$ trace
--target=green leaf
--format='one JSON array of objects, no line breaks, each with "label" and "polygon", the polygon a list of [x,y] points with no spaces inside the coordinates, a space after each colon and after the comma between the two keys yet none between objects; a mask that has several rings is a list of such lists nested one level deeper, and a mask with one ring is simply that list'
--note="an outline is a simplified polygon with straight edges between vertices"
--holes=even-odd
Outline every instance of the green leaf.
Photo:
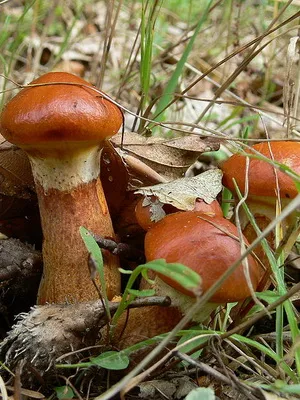
[{"label": "green leaf", "polygon": [[148,271],[145,267],[141,272],[141,274],[144,280],[150,284],[151,285],[153,285],[155,282],[155,280],[151,279],[148,275]]},{"label": "green leaf", "polygon": [[295,372],[293,370],[277,353],[270,348],[256,341],[238,334],[235,334],[231,336],[231,340],[233,339],[246,344],[250,346],[255,348],[271,358],[278,364],[280,364],[280,368],[291,378],[293,382],[297,382],[297,376]]},{"label": "green leaf", "polygon": [[133,271],[129,270],[126,270],[122,268],[118,268],[119,270],[122,274],[131,275]]},{"label": "green leaf", "polygon": [[[146,270],[152,270],[161,274],[169,277],[180,285],[195,293],[195,295],[200,295],[201,283],[201,277],[195,272],[188,267],[178,263],[166,263],[166,261],[162,259],[158,260],[155,260],[139,266],[135,268],[130,276],[119,306],[112,319],[111,325],[110,336],[114,335],[114,330],[118,320],[124,311],[133,299],[134,295],[130,291],[137,277],[141,274]],[[129,295],[132,298],[128,298]]]},{"label": "green leaf", "polygon": [[128,357],[124,352],[110,351],[106,351],[108,352],[103,353],[96,357],[94,357],[90,359],[91,363],[106,369],[111,370],[121,370],[127,368],[130,362]]},{"label": "green leaf", "polygon": [[163,1],[161,0],[157,2],[149,2],[142,0],[141,18],[140,35],[141,40],[140,43],[140,81],[142,92],[141,111],[143,112],[144,107],[146,103],[149,99],[149,94],[151,83],[152,63],[153,47],[154,49],[153,43],[155,32],[155,26],[159,11]]},{"label": "green leaf", "polygon": [[137,297],[145,297],[154,296],[155,294],[155,290],[153,289],[142,290],[128,289],[128,293],[129,293]]},{"label": "green leaf", "polygon": [[207,388],[202,387],[192,390],[185,398],[185,400],[215,400],[215,395],[214,391],[210,388]]},{"label": "green leaf", "polygon": [[[190,339],[197,338],[181,347],[180,348],[180,352],[183,353],[190,353],[200,345],[206,342],[208,337],[204,336],[199,336],[199,332],[195,331],[194,332],[188,333],[181,337],[177,344],[177,346],[184,344],[186,342],[190,341]],[[191,358],[196,359],[198,358],[202,351],[203,350],[199,350],[191,354],[189,354]],[[183,365],[188,365],[188,362],[183,361]]]},{"label": "green leaf", "polygon": [[224,216],[224,217],[228,217],[228,216],[230,209],[230,201],[232,198],[232,194],[230,190],[224,187],[223,189],[222,196],[222,202],[221,206]]},{"label": "green leaf", "polygon": [[102,254],[101,250],[98,245],[94,238],[89,231],[85,228],[81,226],[79,230],[81,236],[87,249],[91,256],[98,272],[102,290],[101,293],[103,297],[107,314],[110,319],[110,313],[109,304],[106,292],[106,286],[104,272],[104,266]]},{"label": "green leaf", "polygon": [[80,233],[81,236],[84,242],[87,249],[94,259],[97,265],[97,268],[102,269],[103,269],[103,260],[102,253],[97,243],[89,231],[85,228],[81,226],[79,229]]},{"label": "green leaf", "polygon": [[201,286],[201,278],[199,274],[194,271],[190,268],[182,264],[178,263],[168,263],[163,259],[151,261],[143,265],[144,268],[150,269],[163,275],[177,282],[178,284],[187,289],[193,291],[197,294]]},{"label": "green leaf", "polygon": [[258,299],[265,301],[269,304],[270,304],[277,300],[281,297],[278,293],[268,290],[267,290],[263,292],[257,292],[256,295]]},{"label": "green leaf", "polygon": [[300,182],[294,181],[296,187],[298,192],[300,192]]},{"label": "green leaf", "polygon": [[204,13],[199,19],[197,26],[196,26],[193,34],[189,40],[187,45],[182,54],[181,58],[177,63],[176,68],[171,77],[165,88],[163,93],[157,105],[154,115],[154,121],[162,121],[164,118],[164,111],[168,106],[173,97],[180,78],[181,77],[187,61],[188,57],[191,52],[196,38],[203,24],[207,19],[212,2],[212,0],[208,0],[206,3],[206,7]]},{"label": "green leaf", "polygon": [[288,384],[285,382],[277,380],[276,382],[275,380],[274,387],[275,389],[280,390],[280,392],[292,394],[300,394],[300,384]]},{"label": "green leaf", "polygon": [[54,388],[56,393],[57,398],[60,400],[67,399],[71,399],[75,397],[75,395],[72,389],[68,386],[59,386],[61,387],[56,387]]}]

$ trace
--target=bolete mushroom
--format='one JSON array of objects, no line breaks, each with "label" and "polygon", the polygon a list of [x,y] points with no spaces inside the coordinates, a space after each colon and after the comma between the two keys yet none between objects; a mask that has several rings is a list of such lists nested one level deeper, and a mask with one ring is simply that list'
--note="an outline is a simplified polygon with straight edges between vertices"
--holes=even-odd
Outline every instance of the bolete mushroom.
[{"label": "bolete mushroom", "polygon": [[[249,208],[262,229],[268,225],[276,216],[276,201],[280,198],[281,208],[284,208],[298,193],[296,186],[292,178],[282,171],[277,169],[270,163],[262,159],[254,158],[249,158],[248,172],[247,172],[246,157],[244,154],[235,154],[222,164],[223,176],[223,184],[235,194],[234,179],[242,194],[245,190],[246,175],[248,174],[248,195],[246,201]],[[268,158],[287,166],[295,172],[300,174],[300,143],[288,141],[275,141],[270,143],[266,142],[256,144],[252,147],[255,151]],[[243,213],[241,213],[241,222],[243,230],[249,241],[252,242],[256,236],[253,230],[249,227],[249,222]],[[283,230],[286,231],[287,227],[292,224],[296,214],[296,212],[289,215],[282,224]],[[249,150],[246,151],[250,156],[255,154]],[[276,179],[278,179],[278,192],[277,187]]]},{"label": "bolete mushroom", "polygon": [[[150,197],[142,197],[137,203],[135,209],[135,214],[137,221],[142,228],[147,231],[166,215],[181,211],[170,204],[161,204],[155,195]],[[217,200],[213,200],[210,204],[206,203],[203,199],[197,198],[195,204],[193,211],[198,211],[206,215],[222,217],[223,213],[220,205]]]},{"label": "bolete mushroom", "polygon": [[[6,139],[26,151],[30,160],[37,190],[44,239],[43,248],[44,271],[38,294],[38,304],[85,301],[98,298],[98,294],[91,281],[87,263],[88,255],[79,233],[79,227],[82,225],[99,235],[113,237],[114,235],[110,217],[99,176],[99,157],[104,141],[118,131],[122,123],[122,113],[116,105],[93,89],[91,85],[84,80],[71,74],[57,72],[45,74],[20,91],[5,107],[1,115],[0,126],[1,132]],[[107,293],[109,299],[120,292],[120,277],[117,258],[105,252],[104,256]]]},{"label": "bolete mushroom", "polygon": [[[242,252],[237,229],[231,222],[221,217],[211,217],[195,211],[188,211],[175,213],[167,216],[152,227],[147,233],[145,239],[145,252],[147,261],[158,259],[164,259],[170,263],[181,263],[191,268],[202,277],[202,289],[203,294],[225,273],[236,260],[240,258]],[[247,256],[247,269],[241,263],[223,283],[196,317],[197,321],[203,321],[218,305],[243,300],[250,296],[256,290],[263,271],[252,256]],[[158,294],[170,295],[173,305],[178,307],[185,313],[190,307],[195,294],[180,285],[169,277],[159,276],[156,280],[155,286]],[[248,240],[244,239],[246,244]]]}]

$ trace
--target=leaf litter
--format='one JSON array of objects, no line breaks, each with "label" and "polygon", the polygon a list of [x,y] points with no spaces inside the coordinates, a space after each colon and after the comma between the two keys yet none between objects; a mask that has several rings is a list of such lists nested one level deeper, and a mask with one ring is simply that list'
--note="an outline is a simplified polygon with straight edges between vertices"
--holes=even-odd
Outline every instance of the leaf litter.
[{"label": "leaf litter", "polygon": [[195,205],[196,199],[200,198],[209,204],[213,202],[222,189],[222,172],[218,169],[212,169],[194,177],[186,177],[174,180],[174,181],[162,184],[141,188],[134,193],[146,196],[155,196],[161,203],[172,205],[180,210],[193,210]]}]

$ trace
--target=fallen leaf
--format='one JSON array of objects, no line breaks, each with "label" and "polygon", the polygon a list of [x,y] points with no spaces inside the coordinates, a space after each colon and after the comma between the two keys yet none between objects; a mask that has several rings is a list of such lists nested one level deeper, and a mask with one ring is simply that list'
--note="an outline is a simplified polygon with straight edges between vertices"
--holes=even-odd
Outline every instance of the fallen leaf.
[{"label": "fallen leaf", "polygon": [[26,154],[22,150],[7,142],[0,134],[0,193],[9,196],[15,196],[19,198],[28,199],[32,198],[34,187],[34,183],[29,160]]},{"label": "fallen leaf", "polygon": [[286,397],[286,394],[284,397],[279,395],[275,393],[264,391],[266,390],[261,390],[261,394],[262,394],[265,400],[286,400],[288,398],[290,400],[296,400],[296,397],[292,396]]},{"label": "fallen leaf", "polygon": [[152,380],[154,381],[149,381],[141,383],[138,387],[140,388],[139,398],[146,399],[153,399],[157,398],[157,393],[159,393],[163,394],[163,397],[168,398],[173,398],[173,396],[176,391],[176,386],[172,383],[166,380]]},{"label": "fallen leaf", "polygon": [[219,142],[215,139],[211,138],[207,138],[203,139],[197,135],[187,135],[182,137],[176,138],[172,140],[166,141],[165,140],[163,144],[168,147],[176,148],[182,150],[194,152],[201,153],[209,151],[212,151],[212,149],[219,149]]},{"label": "fallen leaf", "polygon": [[208,138],[202,138],[196,135],[191,135],[169,140],[153,137],[147,138],[136,133],[132,132],[127,132],[124,136],[124,140],[122,140],[122,135],[118,134],[111,139],[112,143],[116,146],[127,152],[142,161],[167,180],[172,180],[183,176],[185,172],[197,159],[200,153],[211,151],[218,150],[219,146],[219,142],[214,139]]},{"label": "fallen leaf", "polygon": [[111,216],[114,217],[119,211],[124,201],[129,180],[129,175],[125,164],[123,160],[117,152],[109,141],[106,141],[103,149],[101,154],[100,169],[100,176],[103,188],[108,205]]},{"label": "fallen leaf", "polygon": [[29,160],[25,152],[8,142],[0,135],[0,218],[3,220],[30,214],[37,208],[37,200],[34,188],[34,183]]},{"label": "fallen leaf", "polygon": [[152,197],[145,197],[142,202],[142,206],[145,207],[149,206],[150,217],[151,221],[156,222],[157,222],[166,216],[166,213],[163,208],[164,204],[161,202],[156,198],[155,197],[153,201],[151,198]]},{"label": "fallen leaf", "polygon": [[284,113],[287,120],[287,127],[289,132],[291,126],[291,120],[290,116],[294,116],[295,98],[296,100],[295,84],[298,78],[298,63],[299,41],[299,36],[291,37],[287,50],[286,65],[286,73],[284,78],[283,93],[283,103]]},{"label": "fallen leaf", "polygon": [[[21,394],[27,397],[34,399],[41,400],[46,399],[46,396],[39,392],[27,389],[21,388],[20,391]],[[6,389],[10,391],[15,392],[15,388],[11,386],[6,386]],[[14,399],[12,396],[11,399]]]},{"label": "fallen leaf", "polygon": [[156,196],[161,203],[170,204],[181,210],[193,210],[197,197],[209,204],[214,200],[215,200],[218,194],[222,189],[222,172],[218,169],[211,169],[201,174],[191,178],[181,178],[167,183],[141,188],[134,193],[146,196]]}]

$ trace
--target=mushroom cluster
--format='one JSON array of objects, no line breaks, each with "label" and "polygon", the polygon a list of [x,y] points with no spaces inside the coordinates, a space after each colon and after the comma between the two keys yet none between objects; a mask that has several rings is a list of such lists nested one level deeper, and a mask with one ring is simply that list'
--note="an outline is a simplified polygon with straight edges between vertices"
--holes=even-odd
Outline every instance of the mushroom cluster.
[{"label": "mushroom cluster", "polygon": [[[88,266],[88,254],[79,233],[80,226],[84,226],[94,233],[106,237],[114,237],[114,232],[99,176],[100,165],[99,160],[101,150],[106,139],[118,132],[123,120],[122,112],[106,95],[102,95],[84,80],[68,73],[49,73],[32,82],[10,101],[3,110],[0,121],[1,132],[7,140],[25,150],[31,162],[39,203],[44,240],[43,245],[44,272],[38,295],[38,304],[53,303],[80,302],[99,298],[91,278]],[[196,202],[194,210],[181,212],[171,206],[164,209],[166,216],[156,223],[151,216],[151,201],[146,208],[141,199],[136,208],[136,218],[147,233],[145,239],[145,253],[147,261],[163,259],[170,263],[182,263],[197,272],[202,277],[201,293],[207,292],[242,255],[241,241],[247,246],[249,241],[244,237],[240,238],[236,227],[222,216],[221,208],[217,200],[207,205],[202,199]],[[251,296],[257,288],[264,271],[250,254],[246,259],[237,266],[211,297],[210,301],[195,318],[199,321],[205,320],[218,305],[241,300]],[[274,197],[279,196],[274,190],[274,170],[272,166],[260,160],[251,159],[249,171],[249,198],[253,204],[255,214],[262,212],[268,218],[272,218],[269,208],[274,208]],[[168,327],[164,326],[164,318],[155,318],[156,309],[152,308],[151,335],[169,330],[190,307],[195,300],[195,294],[169,278],[159,275],[155,279],[157,294],[171,296],[176,318],[168,318]],[[120,294],[120,278],[118,259],[103,249],[108,299]],[[233,175],[239,187],[243,188],[245,172],[245,157],[234,156],[223,165],[225,185],[232,189]],[[300,170],[300,163],[297,157],[287,158],[287,150],[280,144],[273,143],[271,147],[254,146],[255,150],[270,158],[272,154],[277,161],[283,162],[296,171]],[[278,171],[278,186],[284,201],[296,195],[297,191],[291,179]],[[264,175],[268,184],[272,182],[272,189],[267,186],[265,179],[258,178],[263,163],[266,168]],[[134,320],[139,313],[139,317],[146,312],[137,310],[130,313]]]}]

